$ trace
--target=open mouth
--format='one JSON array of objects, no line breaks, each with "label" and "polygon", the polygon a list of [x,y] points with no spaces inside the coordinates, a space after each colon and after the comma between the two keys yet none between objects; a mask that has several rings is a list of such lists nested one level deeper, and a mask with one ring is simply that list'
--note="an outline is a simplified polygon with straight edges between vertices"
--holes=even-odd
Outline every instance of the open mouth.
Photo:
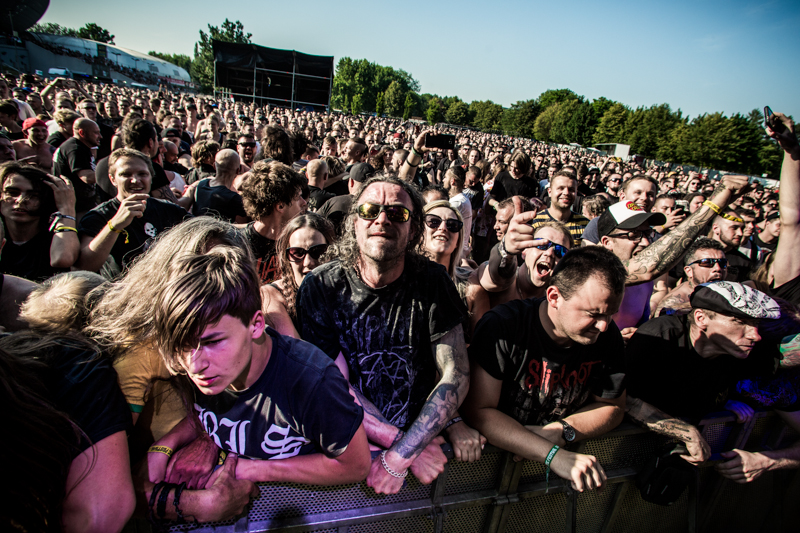
[{"label": "open mouth", "polygon": [[550,265],[546,263],[537,263],[535,266],[537,274],[541,277],[547,276],[551,273],[552,269]]}]

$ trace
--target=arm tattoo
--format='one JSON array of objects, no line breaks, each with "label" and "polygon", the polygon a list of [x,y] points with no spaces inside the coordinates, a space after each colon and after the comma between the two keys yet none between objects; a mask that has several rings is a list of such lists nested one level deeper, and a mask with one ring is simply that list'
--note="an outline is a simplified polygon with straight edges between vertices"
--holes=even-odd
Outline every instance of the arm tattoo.
[{"label": "arm tattoo", "polygon": [[629,416],[640,425],[656,433],[663,435],[677,438],[687,443],[693,441],[692,435],[694,427],[690,424],[679,419],[673,418],[649,404],[643,401],[628,395],[626,409]]},{"label": "arm tattoo", "polygon": [[359,403],[362,407],[364,411],[365,415],[368,415],[376,419],[381,423],[390,424],[390,422],[386,419],[378,408],[351,385],[351,389],[353,393],[356,397]]},{"label": "arm tattoo", "polygon": [[429,396],[420,413],[403,438],[393,448],[403,459],[412,459],[419,455],[430,442],[443,430],[445,425],[456,413],[468,389],[469,383],[469,368],[462,328],[459,324],[434,345],[437,365],[442,378]]},{"label": "arm tattoo", "polygon": [[650,245],[632,259],[623,262],[628,272],[627,285],[634,285],[645,282],[661,275],[675,265],[705,226],[714,217],[714,212],[706,207],[702,207],[669,233]]},{"label": "arm tattoo", "polygon": [[170,185],[166,185],[151,191],[151,195],[153,198],[162,199],[177,204],[177,199],[172,191],[169,186]]}]

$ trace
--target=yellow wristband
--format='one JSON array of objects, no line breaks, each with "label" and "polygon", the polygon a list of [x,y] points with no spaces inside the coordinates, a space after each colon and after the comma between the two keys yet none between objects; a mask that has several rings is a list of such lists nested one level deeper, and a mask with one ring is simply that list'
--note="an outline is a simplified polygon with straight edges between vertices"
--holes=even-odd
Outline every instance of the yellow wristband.
[{"label": "yellow wristband", "polygon": [[78,233],[78,230],[76,228],[67,226],[57,226],[59,227],[55,228],[54,233],[68,232],[69,231],[73,232]]},{"label": "yellow wristband", "polygon": [[149,454],[150,453],[161,453],[166,454],[169,458],[174,452],[174,450],[168,447],[164,446],[152,446],[147,450]]},{"label": "yellow wristband", "polygon": [[227,452],[223,450],[220,450],[220,453],[218,459],[218,465],[223,465],[227,456]]},{"label": "yellow wristband", "polygon": [[129,235],[127,231],[123,229],[120,229],[114,228],[110,221],[107,224],[109,230],[115,233],[124,235],[125,239],[124,243],[127,244],[129,243]]},{"label": "yellow wristband", "polygon": [[702,205],[705,206],[709,207],[712,211],[718,215],[722,214],[721,213],[721,209],[720,207],[709,200],[705,200]]}]

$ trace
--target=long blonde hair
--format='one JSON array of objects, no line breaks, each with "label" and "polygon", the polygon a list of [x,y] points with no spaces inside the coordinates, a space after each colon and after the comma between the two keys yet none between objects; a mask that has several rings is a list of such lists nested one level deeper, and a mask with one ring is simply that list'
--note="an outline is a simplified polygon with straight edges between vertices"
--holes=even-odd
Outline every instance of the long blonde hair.
[{"label": "long blonde hair", "polygon": [[[464,234],[468,229],[463,224],[463,219],[458,209],[453,207],[447,200],[438,200],[425,205],[423,209],[423,217],[435,209],[443,207],[447,208],[454,212],[458,220],[462,222],[462,227],[459,233],[457,241],[457,246],[451,255],[448,267],[447,268],[448,274],[455,282],[456,270],[460,263],[463,250]],[[420,243],[420,249],[423,254],[430,257],[430,253],[427,251],[425,237]]]}]

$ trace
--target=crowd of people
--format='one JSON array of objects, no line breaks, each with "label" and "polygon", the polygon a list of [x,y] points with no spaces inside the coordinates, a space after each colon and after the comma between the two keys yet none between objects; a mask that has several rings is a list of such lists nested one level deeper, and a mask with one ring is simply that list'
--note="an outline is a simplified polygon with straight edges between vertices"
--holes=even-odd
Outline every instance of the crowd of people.
[{"label": "crowd of people", "polygon": [[[744,176],[724,175],[718,182],[679,166],[649,167],[590,151],[469,130],[431,129],[394,119],[286,109],[192,95],[25,76],[0,80],[0,243],[0,311],[3,400],[10,403],[13,494],[3,515],[26,530],[119,531],[135,512],[157,523],[223,520],[240,514],[266,481],[335,485],[364,481],[377,493],[399,493],[410,470],[423,484],[436,480],[447,461],[441,445],[451,443],[456,461],[478,462],[486,442],[513,453],[516,459],[540,462],[579,491],[599,489],[607,481],[602,463],[575,446],[630,420],[677,442],[688,466],[708,461],[710,448],[696,424],[709,413],[727,409],[743,424],[759,409],[774,409],[791,429],[800,430],[800,312],[800,149],[792,121],[778,112],[765,130],[785,150],[779,190],[766,190]],[[744,484],[768,471],[800,467],[800,445],[769,451],[728,450],[714,467],[721,476]],[[432,148],[434,135],[453,135],[451,149]]]}]

